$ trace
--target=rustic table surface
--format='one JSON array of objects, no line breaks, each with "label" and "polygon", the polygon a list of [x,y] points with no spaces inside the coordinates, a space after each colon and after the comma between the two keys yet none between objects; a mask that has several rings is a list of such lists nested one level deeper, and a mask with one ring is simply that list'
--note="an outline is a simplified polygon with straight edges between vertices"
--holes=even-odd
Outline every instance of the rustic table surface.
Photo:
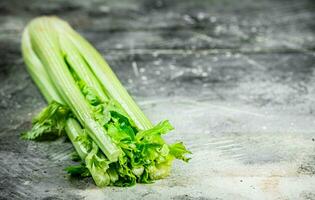
[{"label": "rustic table surface", "polygon": [[[0,0],[0,199],[151,199],[199,200],[226,199],[315,199],[315,2],[311,0],[266,0],[262,1],[248,0],[125,0],[93,1],[48,0]],[[19,139],[20,133],[30,128],[31,120],[46,104],[44,100],[25,69],[20,50],[21,32],[29,20],[38,15],[56,15],[62,17],[91,42],[106,58],[123,83],[153,122],[169,118],[177,130],[166,137],[168,141],[183,140],[193,153],[191,163],[176,162],[169,177],[156,183],[125,188],[110,187],[103,189],[96,188],[91,179],[80,180],[69,178],[63,170],[65,166],[71,164],[70,155],[73,150],[72,145],[63,138],[53,142],[28,142]]]}]

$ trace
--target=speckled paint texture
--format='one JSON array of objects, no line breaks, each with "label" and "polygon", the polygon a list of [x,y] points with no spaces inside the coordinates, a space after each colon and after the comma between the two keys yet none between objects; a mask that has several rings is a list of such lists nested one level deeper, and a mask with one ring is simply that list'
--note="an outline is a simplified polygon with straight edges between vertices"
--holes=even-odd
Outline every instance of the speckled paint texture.
[{"label": "speckled paint texture", "polygon": [[[60,0],[0,0],[0,199],[10,200],[21,199],[92,199],[127,199],[222,200],[248,199],[315,200],[315,13],[315,2],[311,0],[269,0],[263,1],[237,0],[138,0],[80,1]],[[129,188],[110,187],[102,189],[97,188],[91,179],[80,180],[69,177],[63,170],[71,161],[72,145],[63,138],[53,142],[28,142],[19,139],[20,133],[30,128],[32,119],[46,104],[25,69],[20,50],[21,32],[28,21],[39,15],[56,15],[66,20],[99,50],[153,123],[168,118],[177,129],[166,137],[168,141],[183,140],[193,153],[191,162],[187,164],[176,162],[169,177],[148,185],[139,184]]]}]

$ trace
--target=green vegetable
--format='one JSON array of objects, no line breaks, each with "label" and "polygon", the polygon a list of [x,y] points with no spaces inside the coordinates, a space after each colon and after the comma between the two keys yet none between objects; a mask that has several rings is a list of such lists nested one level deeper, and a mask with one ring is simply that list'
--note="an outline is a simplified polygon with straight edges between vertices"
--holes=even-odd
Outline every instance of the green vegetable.
[{"label": "green vegetable", "polygon": [[[33,140],[44,140],[59,137],[64,129],[66,124],[66,119],[68,118],[69,108],[57,102],[53,101],[49,104],[49,106],[42,110],[40,114],[33,119],[32,128],[31,130],[25,133],[23,133],[21,137],[24,139]],[[55,134],[50,134],[53,133]]]},{"label": "green vegetable", "polygon": [[187,162],[189,159],[184,155],[190,153],[181,142],[169,145],[165,141],[161,136],[174,129],[167,119],[154,126],[140,109],[119,81],[108,65],[98,52],[84,39],[78,34],[65,22],[55,17],[41,17],[35,19],[25,28],[22,39],[22,51],[24,60],[30,74],[49,104],[33,121],[33,128],[21,136],[25,139],[36,140],[49,139],[60,136],[64,131],[72,143],[77,153],[76,160],[81,160],[81,164],[67,167],[66,171],[72,175],[81,177],[92,176],[96,184],[101,187],[106,185],[127,186],[133,185],[137,182],[149,183],[154,180],[166,177],[169,173],[174,159],[180,159]]}]

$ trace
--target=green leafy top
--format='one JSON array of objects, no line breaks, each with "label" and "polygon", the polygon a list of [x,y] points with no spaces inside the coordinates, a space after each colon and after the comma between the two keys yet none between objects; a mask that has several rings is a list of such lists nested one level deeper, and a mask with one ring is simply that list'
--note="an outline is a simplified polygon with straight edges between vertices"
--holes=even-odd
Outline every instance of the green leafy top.
[{"label": "green leafy top", "polygon": [[53,139],[60,136],[62,133],[64,129],[66,121],[70,113],[70,111],[68,107],[61,104],[55,101],[52,101],[49,105],[40,112],[33,120],[32,124],[32,128],[30,131],[26,132],[21,135],[21,138],[28,140],[46,140]]}]

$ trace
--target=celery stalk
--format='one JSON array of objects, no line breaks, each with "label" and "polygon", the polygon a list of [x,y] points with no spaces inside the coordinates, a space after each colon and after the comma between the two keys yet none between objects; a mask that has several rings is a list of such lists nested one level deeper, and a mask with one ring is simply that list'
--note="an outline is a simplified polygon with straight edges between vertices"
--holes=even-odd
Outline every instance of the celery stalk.
[{"label": "celery stalk", "polygon": [[32,77],[33,80],[39,88],[41,92],[47,101],[50,102],[54,100],[61,103],[63,101],[62,100],[57,92],[54,87],[50,79],[41,62],[33,51],[31,45],[29,36],[28,29],[26,28],[23,33],[22,38],[22,50],[24,62],[26,63],[27,69],[27,70]]},{"label": "celery stalk", "polygon": [[[58,94],[55,89],[44,67],[33,50],[31,45],[29,35],[27,27],[23,32],[22,39],[22,52],[28,71],[38,87],[45,98],[47,102],[57,101],[58,102],[63,103],[63,101]],[[79,124],[75,119],[71,118],[66,121],[66,132],[69,138],[72,142],[75,148],[82,160],[86,159],[85,158],[87,153],[85,148],[77,142],[75,142],[75,138],[81,134],[82,132],[81,126]]]},{"label": "celery stalk", "polygon": [[59,41],[62,51],[66,60],[71,68],[81,80],[83,80],[89,87],[93,89],[100,98],[103,102],[104,101],[108,100],[108,98],[104,92],[101,85],[100,84],[97,80],[93,73],[89,68],[89,67],[82,56],[79,53],[73,43],[61,34],[60,33]]},{"label": "celery stalk", "polygon": [[89,135],[104,153],[110,161],[116,161],[120,153],[119,149],[112,141],[110,137],[106,134],[106,130],[97,122],[93,119],[93,114],[84,98],[74,80],[65,62],[60,50],[60,45],[59,47],[57,33],[52,27],[50,19],[44,17],[33,20],[29,25],[29,32],[30,38],[34,51],[41,61],[48,73],[56,89],[63,99],[71,109],[80,122],[88,131]]},{"label": "celery stalk", "polygon": [[153,127],[151,122],[140,109],[124,87],[122,85],[107,63],[104,59],[91,44],[82,37],[77,33],[65,22],[57,18],[52,18],[53,24],[64,36],[68,37],[73,43],[89,65],[94,74],[102,85],[106,92],[110,97],[114,99],[120,104],[135,123],[140,129],[145,130]]},{"label": "celery stalk", "polygon": [[[30,42],[29,35],[27,27],[23,32],[22,39],[22,53],[28,70],[32,78],[35,82],[44,96],[47,102],[57,101],[61,103],[64,103],[62,99],[60,98],[53,85],[44,67],[33,50]],[[78,138],[84,136],[83,131],[80,125],[77,120],[73,118],[69,118],[66,122],[65,129],[68,137],[72,143],[81,160],[85,161],[87,156],[89,153],[89,149],[78,140]],[[90,171],[92,177],[97,177],[97,181],[96,179],[95,182],[99,187],[104,186],[108,183],[107,176],[104,175],[104,173],[99,173],[94,170]],[[87,161],[91,162],[91,159]],[[100,177],[105,176],[102,178]]]},{"label": "celery stalk", "polygon": [[72,143],[75,149],[79,156],[80,156],[81,160],[84,160],[88,153],[88,149],[81,145],[80,141],[77,141],[76,137],[77,138],[81,135],[83,131],[80,125],[75,119],[71,118],[70,117],[67,121],[65,128],[65,130],[67,133],[68,137]]}]

